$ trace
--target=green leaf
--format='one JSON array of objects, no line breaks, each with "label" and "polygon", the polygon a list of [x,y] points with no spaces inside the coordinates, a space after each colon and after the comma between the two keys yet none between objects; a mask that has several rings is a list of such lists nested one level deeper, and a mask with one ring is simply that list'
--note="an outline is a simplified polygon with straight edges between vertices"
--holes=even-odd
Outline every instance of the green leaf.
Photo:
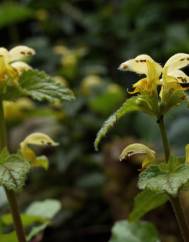
[{"label": "green leaf", "polygon": [[157,192],[166,192],[171,195],[175,196],[178,192],[181,187],[189,181],[189,165],[187,164],[179,164],[179,161],[177,165],[170,162],[168,163],[170,164],[158,165],[154,165],[150,167],[144,171],[140,174],[139,179],[138,185],[140,189],[148,189]]},{"label": "green leaf", "polygon": [[48,219],[52,219],[55,215],[61,208],[61,203],[58,201],[54,199],[46,199],[46,200],[39,202],[35,202],[30,205],[27,209],[25,213],[29,215],[40,216],[40,217]]},{"label": "green leaf", "polygon": [[50,77],[44,72],[36,70],[30,70],[28,71],[23,73],[19,81],[20,87],[22,91],[22,92],[36,100],[41,101],[45,100],[50,102],[52,103],[57,101],[58,100],[62,101],[67,100],[72,100],[74,97],[72,91],[64,86],[63,84],[54,80]]},{"label": "green leaf", "polygon": [[36,226],[34,226],[27,237],[27,239],[28,241],[41,232],[47,227],[51,220],[61,208],[61,204],[58,200],[52,199],[46,199],[46,200],[39,202],[35,202],[30,205],[27,209],[25,213],[25,214],[29,216],[31,215],[36,217],[36,216],[46,220],[46,222],[40,225]]},{"label": "green leaf", "polygon": [[98,146],[103,137],[105,137],[108,132],[115,124],[119,119],[123,117],[126,113],[140,110],[140,106],[139,108],[137,101],[138,101],[138,96],[137,96],[130,98],[125,101],[121,107],[106,120],[97,134],[94,145],[95,145],[95,149],[98,150]]},{"label": "green leaf", "polygon": [[[29,241],[35,236],[44,230],[51,222],[53,218],[56,214],[61,208],[61,204],[58,200],[52,199],[46,199],[46,200],[38,202],[34,202],[26,209],[25,213],[21,214],[21,218],[25,228],[28,229],[28,227],[32,226],[32,228],[27,237],[28,242]],[[6,214],[2,216],[2,223],[6,225],[10,225],[14,223],[13,222],[11,214]],[[39,224],[37,225],[33,225],[37,223]]]},{"label": "green leaf", "polygon": [[16,232],[10,232],[12,233],[4,234],[0,234],[0,241],[3,242],[17,242]]},{"label": "green leaf", "polygon": [[8,1],[0,5],[0,28],[13,24],[23,21],[27,19],[33,15],[33,14],[32,10],[22,4],[17,3],[13,2],[8,2]]},{"label": "green leaf", "polygon": [[124,220],[122,221],[118,221],[113,227],[112,232],[112,236],[109,242],[142,242],[140,241],[147,242],[160,242],[157,232],[155,228],[151,223],[145,222],[129,223],[128,221]]},{"label": "green leaf", "polygon": [[49,225],[47,224],[40,224],[42,225],[34,226],[27,237],[27,241],[29,241],[34,237],[44,230],[45,230],[45,228]]},{"label": "green leaf", "polygon": [[65,87],[62,83],[56,81],[46,74],[45,72],[33,69],[28,71],[27,71],[22,74],[19,80],[19,84],[17,87],[13,86],[11,86],[7,87],[7,88],[2,95],[3,95],[3,99],[7,100],[11,100],[20,97],[24,96],[28,96],[38,101],[49,101],[47,102],[53,103],[57,101],[65,101],[65,100],[69,101],[74,99],[74,96],[72,92],[69,88]]},{"label": "green leaf", "polygon": [[23,160],[21,156],[14,154],[13,155],[9,155],[5,162],[1,163],[0,166],[0,185],[5,187],[10,190],[18,191],[22,189],[23,186],[27,175],[30,169],[30,164],[26,161]]},{"label": "green leaf", "polygon": [[158,192],[156,192],[148,190],[144,190],[137,195],[134,202],[134,207],[130,215],[129,216],[129,221],[133,222],[137,222],[140,219],[147,213],[152,210],[162,205],[167,202],[168,198],[168,197],[166,194]]}]

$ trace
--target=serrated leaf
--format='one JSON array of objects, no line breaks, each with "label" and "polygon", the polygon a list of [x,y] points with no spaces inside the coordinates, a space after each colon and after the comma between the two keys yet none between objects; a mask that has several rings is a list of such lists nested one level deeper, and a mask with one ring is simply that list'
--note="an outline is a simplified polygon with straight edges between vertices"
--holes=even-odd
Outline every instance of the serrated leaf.
[{"label": "serrated leaf", "polygon": [[36,70],[33,70],[35,69],[24,72],[20,78],[19,83],[21,91],[27,95],[38,101],[47,101],[52,103],[57,101],[57,100],[61,101],[68,100],[68,101],[73,99],[74,97],[72,91],[66,87],[62,84],[54,80],[50,77],[44,72]]},{"label": "serrated leaf", "polygon": [[23,186],[27,175],[30,169],[30,164],[22,159],[22,157],[18,155],[10,155],[4,163],[0,164],[0,185],[6,187],[8,190],[12,190],[17,191],[21,190]]},{"label": "serrated leaf", "polygon": [[167,202],[168,198],[168,196],[164,193],[151,191],[149,190],[145,190],[141,192],[135,197],[134,206],[134,207],[132,211],[129,216],[129,221],[133,222],[137,222],[140,219],[147,213],[152,210],[163,205],[163,204]]},{"label": "serrated leaf", "polygon": [[106,120],[99,131],[98,132],[95,141],[94,145],[96,150],[98,150],[98,146],[103,137],[105,137],[108,132],[115,124],[119,119],[123,117],[126,113],[140,110],[140,106],[139,108],[137,101],[138,101],[138,96],[134,97],[133,97],[126,100],[121,107]]},{"label": "serrated leaf", "polygon": [[160,242],[157,232],[155,228],[151,223],[145,222],[129,223],[128,221],[124,220],[123,221],[119,221],[114,224],[112,231],[112,236],[109,242],[142,242],[140,241],[149,242]]},{"label": "serrated leaf", "polygon": [[188,164],[174,165],[170,164],[172,165],[167,164],[167,166],[163,167],[163,169],[161,165],[152,166],[147,169],[140,174],[139,179],[138,185],[140,189],[147,189],[158,192],[166,192],[171,195],[175,196],[178,192],[181,187],[189,181],[189,166]]},{"label": "serrated leaf", "polygon": [[6,86],[6,87],[1,94],[2,98],[5,100],[13,100],[20,97],[27,96],[28,96],[38,101],[47,101],[51,103],[53,103],[57,101],[65,101],[65,100],[69,101],[74,99],[74,96],[72,91],[63,84],[53,79],[44,72],[39,70],[31,69],[32,70],[25,71],[21,76],[19,80],[19,85],[17,86]]}]

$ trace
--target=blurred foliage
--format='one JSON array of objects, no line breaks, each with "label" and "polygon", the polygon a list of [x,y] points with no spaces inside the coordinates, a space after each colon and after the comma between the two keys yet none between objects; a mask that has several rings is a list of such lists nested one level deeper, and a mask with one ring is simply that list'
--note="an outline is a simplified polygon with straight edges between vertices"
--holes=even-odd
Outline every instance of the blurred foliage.
[{"label": "blurred foliage", "polygon": [[146,222],[134,223],[129,224],[127,221],[118,221],[114,226],[112,230],[112,237],[110,241],[111,242],[122,242],[126,241],[131,242],[139,242],[143,241],[150,242],[160,242],[156,231],[152,224]]},{"label": "blurred foliage", "polygon": [[[162,149],[158,129],[153,121],[144,114],[132,113],[127,115],[111,133],[111,140],[107,138],[100,152],[96,153],[93,147],[93,142],[97,132],[105,119],[119,107],[127,95],[127,90],[137,78],[134,74],[117,72],[117,68],[122,61],[142,53],[146,53],[163,63],[169,56],[177,52],[189,52],[189,20],[188,16],[189,6],[188,0],[157,1],[141,0],[112,0],[108,1],[100,0],[39,0],[16,0],[14,1],[3,1],[0,5],[0,29],[2,46],[11,47],[19,43],[28,45],[36,49],[37,54],[30,63],[35,68],[43,69],[67,86],[72,88],[77,98],[72,103],[60,105],[59,103],[52,104],[49,110],[43,104],[39,105],[37,101],[28,108],[16,103],[14,109],[15,119],[7,113],[10,149],[14,150],[25,136],[34,131],[45,132],[50,135],[61,145],[55,149],[46,148],[45,152],[50,156],[50,167],[47,173],[39,169],[36,173],[32,173],[27,183],[27,192],[23,193],[20,202],[24,207],[34,200],[43,199],[48,197],[57,198],[61,201],[62,207],[61,211],[55,219],[53,227],[46,229],[43,238],[43,242],[56,241],[108,241],[110,236],[110,228],[115,220],[125,219],[133,206],[133,198],[137,191],[136,186],[136,174],[138,165],[134,163],[117,163],[121,150],[129,143],[143,139],[161,153]],[[186,107],[181,107],[172,111],[166,121],[170,139],[176,153],[180,155],[184,154],[183,145],[189,142],[188,124],[189,118]],[[177,241],[177,228],[173,218],[169,216],[170,208],[166,207],[157,211],[157,215],[152,216],[151,212],[147,217],[156,224],[160,232],[162,241]],[[163,214],[168,225],[165,229],[162,225],[162,221],[158,216]]]},{"label": "blurred foliage", "polygon": [[[54,199],[45,199],[47,200],[35,202],[31,203],[24,213],[21,214],[21,216],[24,227],[28,234],[27,239],[29,241],[34,237],[42,232],[52,221],[54,217],[61,208],[61,206],[60,202]],[[2,233],[2,232],[7,230],[7,228],[12,230],[13,226],[13,222],[11,214],[5,214],[1,217],[0,222],[0,232]],[[15,232],[10,232],[6,234],[1,234],[0,233],[0,237],[1,241],[7,241],[16,242],[17,240]]]}]

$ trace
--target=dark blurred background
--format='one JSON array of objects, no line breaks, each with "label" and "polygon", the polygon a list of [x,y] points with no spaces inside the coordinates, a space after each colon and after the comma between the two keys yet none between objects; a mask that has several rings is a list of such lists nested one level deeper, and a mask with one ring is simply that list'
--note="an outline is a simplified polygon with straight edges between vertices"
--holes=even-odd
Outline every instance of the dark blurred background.
[{"label": "dark blurred background", "polygon": [[[161,157],[161,144],[158,130],[156,126],[156,121],[141,113],[133,113],[121,120],[103,142],[99,152],[95,152],[93,144],[97,132],[106,118],[119,107],[128,95],[127,90],[139,77],[132,73],[121,73],[117,69],[120,63],[139,54],[147,53],[162,64],[172,55],[178,52],[189,52],[189,0],[158,1],[148,0],[61,0],[36,0],[8,1],[0,2],[0,26],[1,46],[9,48],[19,44],[31,46],[36,50],[36,54],[30,63],[33,67],[44,70],[59,81],[63,82],[73,90],[76,96],[76,100],[68,103],[54,105],[50,107],[27,100],[24,105],[15,104],[11,112],[7,112],[7,116],[11,150],[16,149],[20,141],[29,133],[36,131],[43,131],[52,136],[60,145],[55,149],[48,149],[44,151],[50,158],[50,167],[47,172],[40,169],[34,171],[27,182],[26,189],[20,196],[20,202],[23,208],[33,201],[48,198],[56,198],[61,201],[62,209],[55,219],[53,225],[45,230],[43,241],[71,242],[94,241],[103,242],[108,241],[112,224],[117,220],[127,218],[133,204],[133,199],[137,191],[136,182],[139,166],[133,163],[119,163],[118,158],[121,151],[127,144],[134,142],[143,142],[158,151]],[[181,106],[167,116],[166,123],[173,152],[180,155],[184,155],[184,145],[189,142],[189,117],[186,107]],[[170,242],[179,241],[177,227],[170,207],[167,205],[144,217],[155,223],[164,242]]]}]

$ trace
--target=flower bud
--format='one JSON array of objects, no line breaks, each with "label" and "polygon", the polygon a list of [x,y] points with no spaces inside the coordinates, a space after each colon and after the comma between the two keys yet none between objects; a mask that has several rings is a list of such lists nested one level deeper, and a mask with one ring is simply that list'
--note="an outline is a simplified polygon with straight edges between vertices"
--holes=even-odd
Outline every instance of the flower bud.
[{"label": "flower bud", "polygon": [[123,159],[128,159],[133,157],[135,159],[141,162],[142,164],[142,169],[147,167],[149,164],[155,160],[155,151],[151,149],[145,145],[138,143],[133,143],[135,144],[128,145],[122,152],[120,156],[120,161],[125,160]]}]

